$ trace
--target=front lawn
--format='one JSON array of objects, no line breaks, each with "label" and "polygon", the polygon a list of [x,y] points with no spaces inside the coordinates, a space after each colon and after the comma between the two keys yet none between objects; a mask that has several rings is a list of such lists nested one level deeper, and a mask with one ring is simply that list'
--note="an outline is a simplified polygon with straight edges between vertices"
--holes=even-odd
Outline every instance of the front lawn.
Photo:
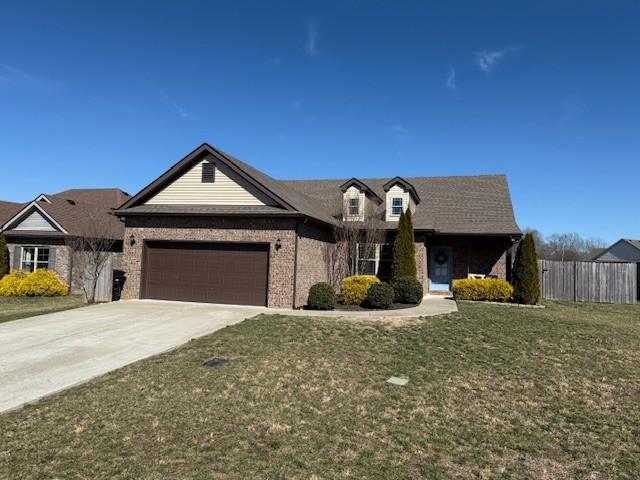
[{"label": "front lawn", "polygon": [[[459,313],[413,321],[405,325],[279,316],[262,316],[222,330],[171,353],[145,360],[16,412],[0,416],[0,478],[213,478],[227,479],[280,478],[318,479],[331,478],[636,478],[640,468],[640,307],[553,303],[545,310],[462,304]],[[221,367],[206,368],[202,361],[215,356],[231,360]],[[408,386],[395,386],[384,382],[392,375],[409,377]]]},{"label": "front lawn", "polygon": [[81,295],[70,295],[59,297],[4,297],[0,296],[0,323],[12,320],[61,311],[84,306],[85,304]]}]

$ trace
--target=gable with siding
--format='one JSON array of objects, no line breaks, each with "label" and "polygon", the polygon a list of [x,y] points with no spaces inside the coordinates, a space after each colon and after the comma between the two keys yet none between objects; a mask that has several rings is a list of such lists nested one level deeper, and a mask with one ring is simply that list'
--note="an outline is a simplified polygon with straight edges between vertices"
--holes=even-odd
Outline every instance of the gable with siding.
[{"label": "gable with siding", "polygon": [[33,211],[21,220],[14,226],[9,229],[19,231],[35,231],[54,232],[59,230],[56,228],[47,220],[44,217],[39,211],[34,209]]},{"label": "gable with siding", "polygon": [[154,205],[261,205],[274,206],[278,204],[220,163],[216,164],[213,182],[203,182],[202,175],[204,160],[196,164],[190,169],[148,200],[145,204]]}]

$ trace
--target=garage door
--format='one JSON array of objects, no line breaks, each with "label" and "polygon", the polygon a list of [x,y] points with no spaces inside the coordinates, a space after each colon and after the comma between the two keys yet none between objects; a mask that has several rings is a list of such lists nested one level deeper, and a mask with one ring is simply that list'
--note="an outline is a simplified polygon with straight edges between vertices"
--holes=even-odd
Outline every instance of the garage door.
[{"label": "garage door", "polygon": [[265,306],[267,301],[268,271],[268,244],[160,242],[146,242],[145,249],[144,267],[142,282],[142,298],[198,302]]}]

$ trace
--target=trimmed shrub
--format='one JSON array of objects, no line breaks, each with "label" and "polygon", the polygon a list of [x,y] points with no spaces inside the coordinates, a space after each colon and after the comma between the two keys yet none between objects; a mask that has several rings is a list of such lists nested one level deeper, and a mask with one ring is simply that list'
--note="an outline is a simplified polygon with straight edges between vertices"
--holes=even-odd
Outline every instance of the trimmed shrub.
[{"label": "trimmed shrub", "polygon": [[533,305],[538,303],[540,295],[539,274],[537,258],[534,239],[532,233],[527,233],[518,246],[514,263],[513,272],[514,302]]},{"label": "trimmed shrub", "polygon": [[9,253],[8,249],[6,245],[6,240],[4,236],[0,234],[0,279],[10,272],[10,260]]},{"label": "trimmed shrub", "polygon": [[26,278],[27,274],[20,270],[13,270],[12,272],[6,275],[0,279],[0,296],[22,296],[19,292],[19,288],[22,281]]},{"label": "trimmed shrub", "polygon": [[308,294],[307,307],[316,310],[332,310],[336,307],[337,300],[335,291],[332,286],[324,282],[314,284],[310,289]]},{"label": "trimmed shrub", "polygon": [[512,297],[514,290],[511,284],[504,280],[498,279],[462,279],[453,281],[453,295],[455,300],[491,301],[496,302],[508,302]]},{"label": "trimmed shrub", "polygon": [[421,283],[416,278],[410,277],[403,277],[390,282],[394,290],[394,302],[404,304],[418,304],[422,301],[423,295],[423,288]]},{"label": "trimmed shrub", "polygon": [[364,302],[365,299],[370,288],[375,284],[380,283],[380,281],[376,276],[370,275],[358,275],[346,277],[342,281],[342,286],[343,304],[353,304],[358,305]]},{"label": "trimmed shrub", "polygon": [[367,293],[366,300],[366,305],[371,308],[380,309],[386,309],[393,303],[394,297],[394,289],[389,283],[377,283],[372,286]]},{"label": "trimmed shrub", "polygon": [[68,294],[69,290],[68,286],[61,282],[55,272],[44,269],[38,269],[21,280],[18,286],[18,292],[20,296],[44,296],[48,297],[55,296],[63,296]]},{"label": "trimmed shrub", "polygon": [[416,278],[417,270],[415,255],[414,230],[412,223],[412,216],[411,212],[408,208],[407,211],[402,213],[399,219],[397,232],[393,248],[392,273],[392,278],[397,279],[405,277],[409,277]]}]

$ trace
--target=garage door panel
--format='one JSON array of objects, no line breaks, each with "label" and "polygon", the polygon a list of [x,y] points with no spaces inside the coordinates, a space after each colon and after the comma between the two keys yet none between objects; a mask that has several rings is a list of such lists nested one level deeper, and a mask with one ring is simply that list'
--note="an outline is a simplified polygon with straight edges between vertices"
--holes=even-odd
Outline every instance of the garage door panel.
[{"label": "garage door panel", "polygon": [[163,242],[147,242],[145,252],[143,298],[219,303],[257,305],[266,305],[268,278],[268,244],[258,244]]}]

